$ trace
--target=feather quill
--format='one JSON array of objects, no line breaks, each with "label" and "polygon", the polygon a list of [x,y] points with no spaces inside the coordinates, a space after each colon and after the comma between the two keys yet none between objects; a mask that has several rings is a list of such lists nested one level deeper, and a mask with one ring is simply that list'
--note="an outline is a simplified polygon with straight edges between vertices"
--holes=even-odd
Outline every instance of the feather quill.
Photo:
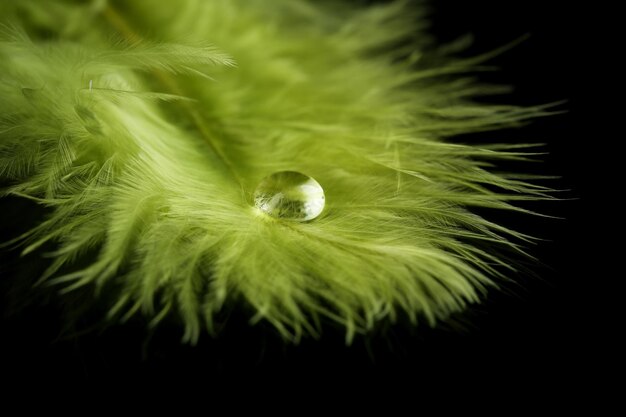
[{"label": "feather quill", "polygon": [[[175,311],[185,325],[184,341],[195,342],[204,328],[213,329],[215,316],[226,303],[240,302],[253,308],[253,321],[268,320],[287,340],[298,341],[304,334],[319,336],[324,319],[345,325],[347,342],[385,318],[393,320],[400,314],[432,325],[480,299],[509,264],[482,244],[521,250],[519,242],[529,238],[471,212],[475,207],[523,212],[514,203],[551,197],[549,188],[527,182],[524,176],[496,174],[491,168],[500,161],[527,158],[524,146],[467,146],[446,141],[451,135],[517,126],[529,119],[551,113],[548,106],[524,107],[473,103],[476,96],[502,92],[502,88],[479,85],[467,74],[479,70],[488,56],[457,61],[428,47],[423,18],[403,0],[364,8],[349,8],[342,2],[313,2],[302,0],[181,0],[175,5],[154,0],[73,2],[72,0],[0,2],[5,27],[0,37],[0,176],[12,181],[3,194],[27,197],[51,208],[51,215],[18,239],[28,254],[50,241],[55,243],[51,264],[41,280],[72,290],[86,285],[116,288],[110,316],[143,312],[155,323]],[[310,222],[297,223],[271,218],[254,209],[252,195],[261,178],[285,169],[306,173],[322,184],[328,201],[322,216]],[[94,248],[99,256],[85,268],[72,270],[75,261]]]}]

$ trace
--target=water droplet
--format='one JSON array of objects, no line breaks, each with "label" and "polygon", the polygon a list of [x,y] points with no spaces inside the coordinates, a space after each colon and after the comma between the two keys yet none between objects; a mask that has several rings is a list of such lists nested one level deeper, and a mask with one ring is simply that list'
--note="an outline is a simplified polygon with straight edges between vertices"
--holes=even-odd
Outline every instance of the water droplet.
[{"label": "water droplet", "polygon": [[255,206],[260,210],[273,217],[287,220],[302,221],[312,220],[320,215],[325,205],[325,197],[323,189],[318,182],[311,177],[295,171],[281,171],[270,175],[262,180],[255,190],[254,197]]}]

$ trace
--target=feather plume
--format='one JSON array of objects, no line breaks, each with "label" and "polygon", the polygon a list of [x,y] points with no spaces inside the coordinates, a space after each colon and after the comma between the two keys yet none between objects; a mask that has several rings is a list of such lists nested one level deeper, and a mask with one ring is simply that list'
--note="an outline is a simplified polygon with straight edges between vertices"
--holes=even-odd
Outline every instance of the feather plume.
[{"label": "feather plume", "polygon": [[[548,106],[524,107],[473,103],[476,96],[503,92],[502,88],[477,84],[469,74],[480,69],[490,55],[463,60],[450,58],[444,48],[434,51],[423,31],[424,18],[403,0],[359,9],[342,3],[298,0],[181,0],[171,4],[154,0],[118,1],[0,1],[4,24],[0,38],[0,175],[11,182],[2,193],[31,199],[51,208],[51,214],[17,240],[26,254],[54,241],[51,263],[41,281],[63,285],[63,292],[86,286],[116,288],[110,316],[141,312],[157,322],[168,314],[177,314],[185,325],[184,340],[195,343],[204,327],[212,331],[215,316],[227,302],[246,304],[254,311],[253,321],[267,320],[288,340],[297,341],[303,335],[319,335],[325,319],[345,325],[348,342],[383,319],[394,319],[401,314],[432,325],[482,298],[509,263],[484,246],[518,249],[525,236],[473,213],[475,207],[523,212],[515,202],[549,198],[549,190],[520,176],[497,174],[493,169],[499,161],[526,159],[525,145],[468,146],[446,141],[451,135],[517,126],[531,118],[548,114]],[[294,222],[266,215],[254,207],[253,190],[264,177],[278,171],[298,171],[317,179],[326,193],[326,207],[321,216],[310,222]],[[74,267],[76,260],[95,249],[98,257],[84,268]]]}]

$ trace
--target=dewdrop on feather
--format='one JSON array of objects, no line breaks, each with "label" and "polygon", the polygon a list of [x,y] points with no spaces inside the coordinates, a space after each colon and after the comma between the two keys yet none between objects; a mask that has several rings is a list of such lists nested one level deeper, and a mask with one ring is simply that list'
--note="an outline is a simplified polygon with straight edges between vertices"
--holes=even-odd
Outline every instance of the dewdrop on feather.
[{"label": "dewdrop on feather", "polygon": [[264,213],[275,218],[302,222],[312,220],[321,214],[325,205],[325,197],[323,189],[319,183],[311,177],[295,171],[280,171],[266,177],[260,182],[255,191],[254,196],[255,207]]}]

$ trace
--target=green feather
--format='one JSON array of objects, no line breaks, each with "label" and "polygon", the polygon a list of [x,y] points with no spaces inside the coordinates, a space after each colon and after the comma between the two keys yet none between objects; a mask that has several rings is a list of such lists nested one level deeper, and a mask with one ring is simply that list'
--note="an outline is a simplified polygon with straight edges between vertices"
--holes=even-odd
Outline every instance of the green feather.
[{"label": "green feather", "polygon": [[[348,7],[342,2],[316,2],[301,0],[182,0],[172,4],[155,0],[119,1],[0,1],[4,24],[0,40],[0,176],[12,181],[3,194],[27,197],[51,208],[51,215],[19,239],[28,254],[50,240],[56,244],[51,265],[41,280],[64,285],[64,292],[86,285],[117,288],[110,315],[142,313],[152,318],[152,325],[176,310],[185,326],[184,340],[195,343],[204,327],[212,331],[215,317],[227,302],[252,306],[253,321],[268,320],[287,340],[298,341],[303,334],[318,336],[325,319],[345,325],[348,342],[384,319],[394,320],[401,314],[432,325],[482,298],[509,263],[496,255],[498,247],[517,249],[527,237],[475,214],[476,207],[524,212],[515,203],[551,197],[549,188],[527,182],[524,175],[496,174],[494,169],[500,161],[526,159],[525,145],[469,146],[446,141],[451,135],[517,126],[531,118],[548,114],[548,106],[524,107],[475,103],[474,97],[503,92],[502,88],[477,84],[471,76],[491,55],[462,60],[450,58],[444,49],[435,50],[422,30],[426,20],[406,0],[361,8]],[[327,204],[321,216],[306,223],[273,218],[254,208],[253,191],[262,178],[279,171],[298,171],[314,177],[323,187]],[[76,260],[95,248],[99,256],[84,269],[72,269]]]}]

